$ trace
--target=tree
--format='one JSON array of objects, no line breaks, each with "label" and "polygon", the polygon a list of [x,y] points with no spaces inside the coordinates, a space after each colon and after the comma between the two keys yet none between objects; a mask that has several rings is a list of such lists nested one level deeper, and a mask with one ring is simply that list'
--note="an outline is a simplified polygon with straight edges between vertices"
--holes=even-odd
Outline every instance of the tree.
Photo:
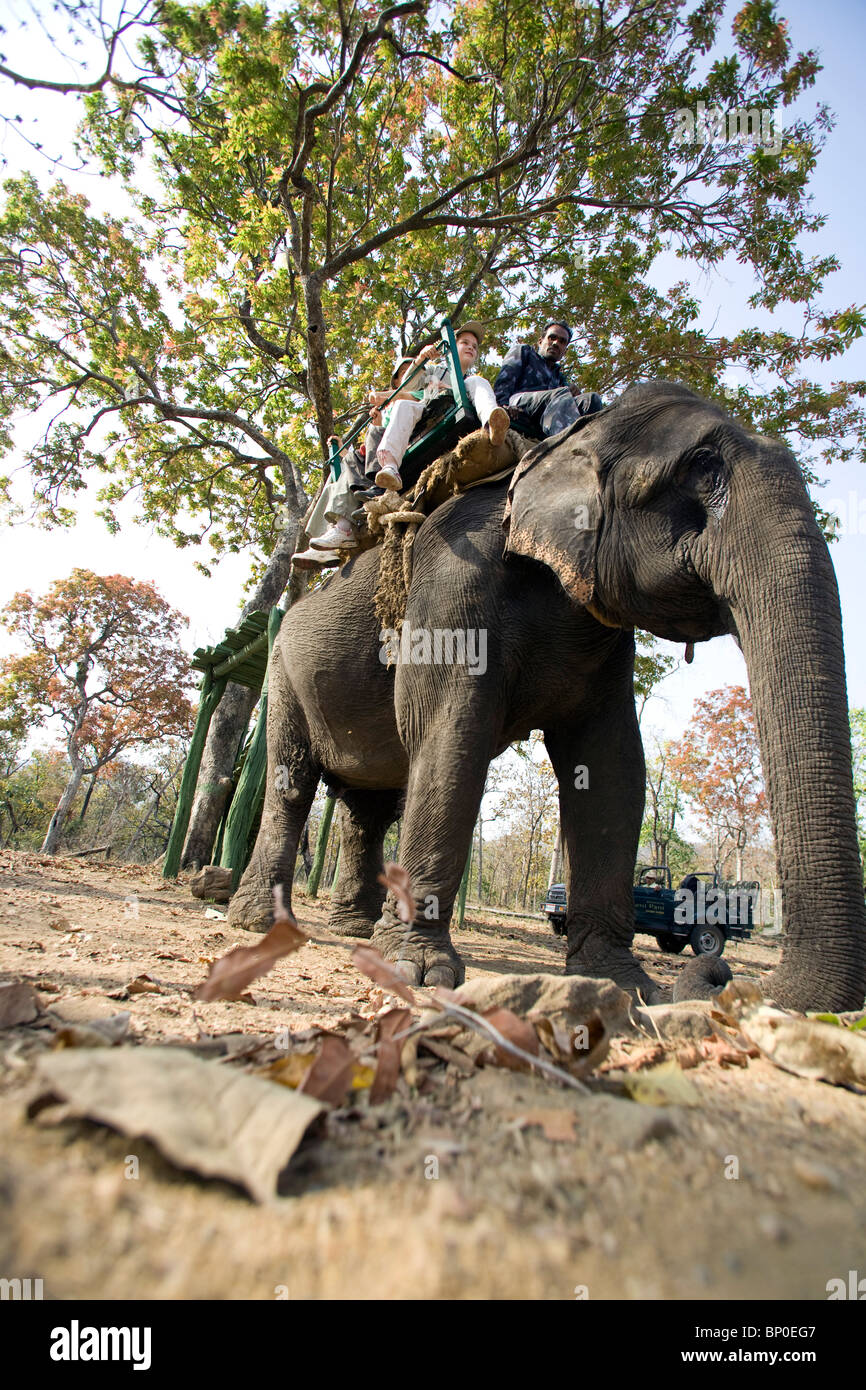
[{"label": "tree", "polygon": [[647,796],[645,817],[640,842],[649,845],[653,863],[661,866],[670,865],[673,876],[680,876],[688,859],[694,857],[694,852],[678,831],[678,825],[684,810],[683,767],[676,755],[676,745],[670,740],[662,741],[656,736],[654,753],[646,759],[646,782]]},{"label": "tree", "polygon": [[62,754],[56,750],[36,750],[28,756],[24,752],[23,739],[5,730],[0,730],[0,834],[3,846],[36,850],[44,836],[44,830],[68,778],[68,766]]},{"label": "tree", "polygon": [[634,684],[638,719],[639,724],[647,703],[659,684],[678,667],[678,663],[674,657],[657,651],[658,639],[646,632],[639,631],[635,633],[636,641],[635,670]]},{"label": "tree", "polygon": [[731,686],[710,692],[695,702],[694,714],[683,738],[672,752],[671,763],[680,779],[681,787],[709,836],[715,851],[715,867],[721,871],[724,850],[728,845],[736,857],[736,879],[741,881],[743,873],[743,851],[767,822],[767,810],[757,737],[748,693],[742,686]]},{"label": "tree", "polygon": [[0,706],[4,725],[10,732],[24,734],[56,718],[63,728],[71,773],[52,817],[42,847],[44,853],[55,853],[73,802],[86,775],[94,777],[126,749],[189,733],[192,709],[183,689],[189,678],[188,660],[180,649],[180,629],[187,621],[167,604],[152,585],[117,575],[100,577],[85,569],[75,569],[68,579],[55,582],[40,600],[28,592],[16,594],[3,610],[4,626],[22,638],[28,650],[0,663]]},{"label": "tree", "polygon": [[[98,478],[107,523],[130,491],[141,498],[141,516],[183,545],[210,544],[204,568],[226,551],[255,547],[259,587],[251,602],[266,608],[282,593],[327,434],[359,413],[370,379],[384,380],[396,349],[421,346],[444,308],[457,318],[466,307],[492,325],[493,347],[533,332],[552,307],[569,315],[584,381],[608,393],[646,373],[678,377],[710,397],[721,397],[728,365],[747,367],[751,384],[736,389],[735,411],[745,424],[802,446],[807,474],[810,451],[838,457],[864,437],[863,382],[822,388],[808,378],[809,363],[841,355],[864,326],[859,307],[819,311],[814,304],[835,257],[809,258],[801,240],[822,221],[809,207],[808,182],[830,118],[822,106],[811,120],[791,120],[776,154],[751,142],[684,139],[679,114],[698,105],[784,110],[808,89],[820,67],[814,53],[796,54],[769,0],[746,0],[728,39],[716,1],[526,5],[520,0],[409,1],[391,6],[291,3],[278,12],[232,0],[190,6],[145,0],[138,10],[58,0],[59,18],[89,25],[98,53],[80,79],[37,75],[6,55],[0,79],[31,89],[66,90],[86,108],[77,146],[89,172],[101,172],[123,190],[131,214],[98,215],[81,194],[59,183],[45,191],[32,175],[11,180],[0,224],[0,420],[11,448],[14,415],[23,409],[45,426],[27,454],[38,515],[47,522],[69,522],[76,492]],[[668,246],[703,269],[716,265],[731,245],[755,274],[755,310],[801,305],[803,331],[748,323],[730,339],[697,328],[699,304],[682,283],[662,294],[649,282],[653,261]],[[254,697],[230,685],[209,739],[184,859],[204,857],[221,809],[220,795]]]},{"label": "tree", "polygon": [[515,905],[525,907],[541,893],[547,882],[546,870],[555,835],[557,796],[557,780],[548,758],[532,756],[540,744],[540,735],[534,734],[529,741],[516,749],[519,756],[501,790],[501,798],[497,814],[508,819],[521,856],[519,885],[515,895]]}]

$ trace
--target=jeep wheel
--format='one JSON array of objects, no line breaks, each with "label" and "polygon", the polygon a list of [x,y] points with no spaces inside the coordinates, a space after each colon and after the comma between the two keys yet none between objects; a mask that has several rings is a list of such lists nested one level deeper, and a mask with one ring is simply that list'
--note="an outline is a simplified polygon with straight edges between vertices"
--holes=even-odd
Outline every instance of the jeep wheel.
[{"label": "jeep wheel", "polygon": [[691,934],[690,941],[693,952],[697,956],[721,956],[724,950],[726,938],[721,928],[715,925],[695,925]]},{"label": "jeep wheel", "polygon": [[659,947],[663,952],[673,954],[680,954],[688,943],[688,938],[684,937],[678,937],[670,933],[658,933],[657,938]]}]

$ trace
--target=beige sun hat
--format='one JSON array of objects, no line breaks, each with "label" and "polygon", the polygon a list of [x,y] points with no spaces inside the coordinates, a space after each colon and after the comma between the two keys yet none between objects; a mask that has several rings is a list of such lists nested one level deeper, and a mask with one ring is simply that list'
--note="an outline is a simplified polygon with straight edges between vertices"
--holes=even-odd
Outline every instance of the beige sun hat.
[{"label": "beige sun hat", "polygon": [[468,332],[472,333],[476,338],[478,343],[479,351],[483,345],[485,329],[483,325],[477,321],[469,321],[462,324],[454,330],[455,340],[462,334]]},{"label": "beige sun hat", "polygon": [[403,356],[396,363],[391,376],[391,384],[393,388],[397,383],[397,378],[402,368],[406,365],[412,365],[415,359],[411,356]]}]

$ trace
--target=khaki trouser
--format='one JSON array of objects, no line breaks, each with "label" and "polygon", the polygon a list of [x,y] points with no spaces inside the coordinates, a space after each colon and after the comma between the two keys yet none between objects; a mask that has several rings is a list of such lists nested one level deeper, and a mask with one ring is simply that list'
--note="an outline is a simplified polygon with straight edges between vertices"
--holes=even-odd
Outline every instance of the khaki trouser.
[{"label": "khaki trouser", "polygon": [[351,513],[361,505],[361,501],[350,489],[351,476],[344,466],[338,480],[329,482],[324,488],[306,518],[305,530],[311,540],[324,534],[332,522],[339,518],[351,519]]},{"label": "khaki trouser", "polygon": [[[379,443],[377,452],[380,462],[385,462],[387,454],[399,466],[410,440],[412,433],[422,414],[425,402],[420,400],[400,400],[393,403],[389,422]],[[485,379],[478,376],[470,376],[465,381],[467,392],[482,426],[486,423],[497,404],[492,386]]]}]

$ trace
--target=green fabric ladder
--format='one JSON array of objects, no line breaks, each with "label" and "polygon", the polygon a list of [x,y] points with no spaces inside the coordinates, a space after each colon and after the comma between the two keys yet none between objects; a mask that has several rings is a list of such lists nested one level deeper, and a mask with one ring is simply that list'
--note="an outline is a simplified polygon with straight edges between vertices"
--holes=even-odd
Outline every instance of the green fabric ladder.
[{"label": "green fabric ladder", "polygon": [[248,615],[237,628],[227,630],[223,641],[211,648],[196,650],[191,665],[204,673],[198,714],[183,774],[163,868],[163,878],[176,877],[188,828],[204,749],[211,721],[229,680],[263,693],[258,721],[226,819],[220,864],[233,869],[233,887],[237,882],[248,859],[250,831],[264,792],[266,770],[266,680],[269,655],[284,614],[282,608],[274,607],[269,614],[257,611]]}]

